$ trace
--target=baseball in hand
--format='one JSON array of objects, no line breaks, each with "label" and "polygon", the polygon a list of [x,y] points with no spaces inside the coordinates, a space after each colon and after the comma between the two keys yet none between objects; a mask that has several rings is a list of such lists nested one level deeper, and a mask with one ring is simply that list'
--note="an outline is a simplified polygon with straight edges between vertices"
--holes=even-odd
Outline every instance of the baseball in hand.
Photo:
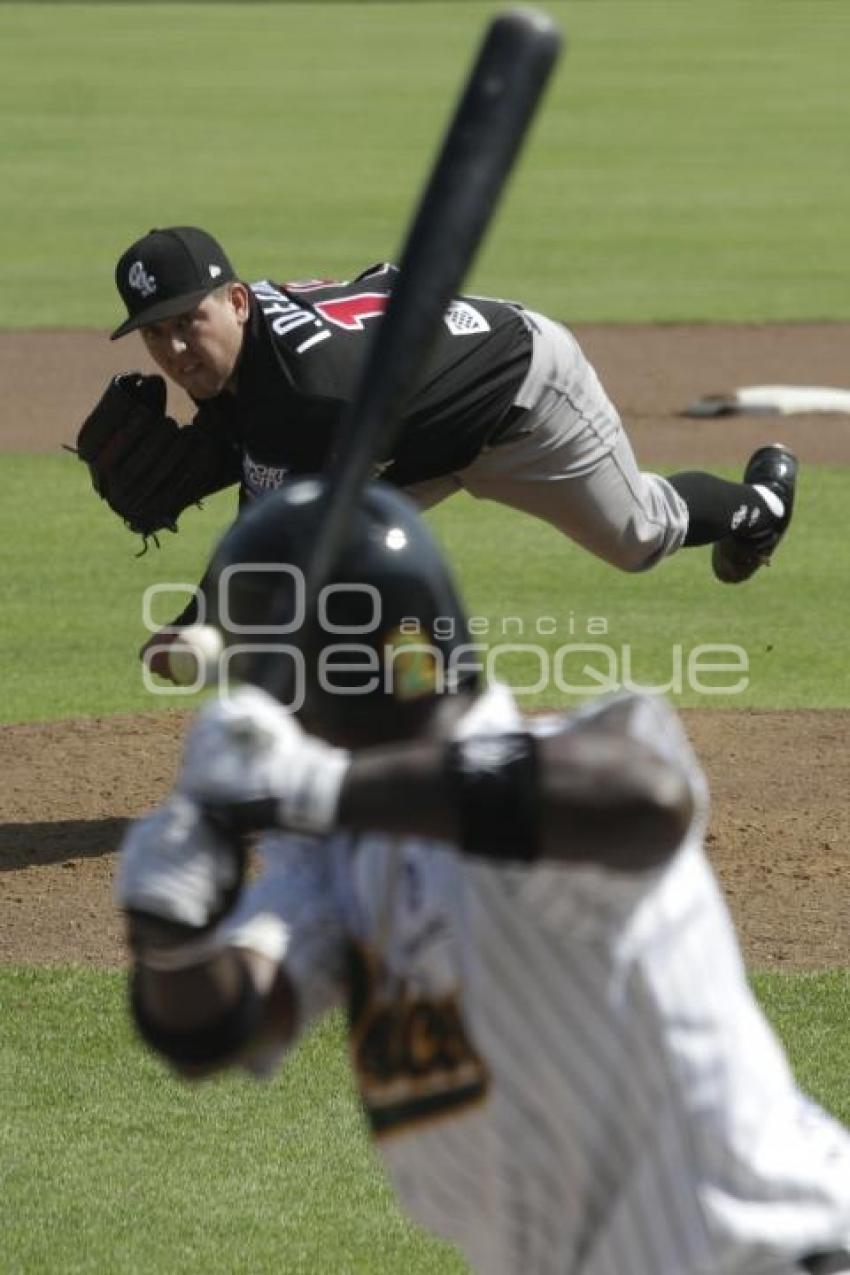
[{"label": "baseball in hand", "polygon": [[172,678],[178,685],[199,690],[214,683],[217,678],[218,665],[223,649],[223,640],[219,630],[211,626],[199,624],[184,628],[173,641],[168,653],[168,662]]}]

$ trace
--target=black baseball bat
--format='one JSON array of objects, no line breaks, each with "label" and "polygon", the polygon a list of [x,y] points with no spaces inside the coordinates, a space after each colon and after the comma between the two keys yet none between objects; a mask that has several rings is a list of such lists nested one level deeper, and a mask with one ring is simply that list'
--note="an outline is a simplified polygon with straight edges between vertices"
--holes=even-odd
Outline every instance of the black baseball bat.
[{"label": "black baseball bat", "polygon": [[[349,521],[376,460],[390,456],[406,403],[415,388],[444,315],[478,249],[561,48],[561,34],[548,15],[529,7],[504,11],[491,22],[468,77],[409,228],[399,262],[399,270],[385,313],[378,323],[355,396],[340,418],[326,473],[322,522],[305,573],[306,613],[308,617],[345,541]],[[265,660],[255,679],[280,696],[287,673],[286,661]]]},{"label": "black baseball bat", "polygon": [[497,16],[489,26],[409,228],[399,262],[399,271],[385,314],[379,322],[355,396],[339,421],[333,450],[327,467],[326,510],[307,573],[308,589],[316,593],[325,582],[344,540],[348,518],[376,460],[390,456],[406,403],[415,388],[444,315],[476,253],[561,48],[560,32],[548,16],[533,9],[514,9]]}]

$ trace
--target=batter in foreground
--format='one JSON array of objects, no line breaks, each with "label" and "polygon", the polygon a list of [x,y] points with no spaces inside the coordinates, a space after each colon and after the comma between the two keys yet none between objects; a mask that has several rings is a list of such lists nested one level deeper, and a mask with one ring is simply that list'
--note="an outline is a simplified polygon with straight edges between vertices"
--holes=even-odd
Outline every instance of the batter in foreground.
[{"label": "batter in foreground", "polygon": [[[522,718],[506,688],[482,686],[463,662],[464,612],[436,546],[409,500],[377,483],[364,496],[328,605],[329,638],[313,627],[304,646],[308,676],[298,720],[250,683],[204,707],[188,733],[176,788],[163,807],[131,828],[121,851],[117,890],[133,954],[132,1001],[136,1024],[148,1043],[190,1079],[233,1066],[270,1076],[309,1022],[336,1006],[347,1010],[352,1063],[368,1122],[400,1201],[414,1219],[455,1243],[482,1275],[830,1275],[850,1271],[850,1136],[797,1089],[785,1057],[749,988],[730,918],[702,847],[707,811],[704,779],[674,712],[660,699],[626,694],[565,716]],[[242,643],[289,611],[279,586],[272,606],[266,563],[305,564],[317,528],[320,484],[292,479],[247,511],[221,542],[211,570],[213,584],[234,564],[253,564],[232,576],[227,613]],[[240,828],[263,826],[264,870],[248,884],[243,877]],[[354,631],[363,664],[339,655],[340,630]]]}]

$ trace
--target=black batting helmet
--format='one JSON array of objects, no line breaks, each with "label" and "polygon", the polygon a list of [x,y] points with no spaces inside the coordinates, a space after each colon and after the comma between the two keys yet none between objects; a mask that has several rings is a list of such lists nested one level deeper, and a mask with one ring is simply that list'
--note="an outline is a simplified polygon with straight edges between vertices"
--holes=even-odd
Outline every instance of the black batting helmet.
[{"label": "black batting helmet", "polygon": [[224,633],[226,675],[265,686],[292,708],[308,729],[354,746],[413,735],[426,723],[440,696],[476,688],[479,673],[471,658],[466,617],[446,563],[415,505],[395,488],[375,481],[367,486],[350,521],[346,545],[313,607],[308,606],[304,575],[323,515],[323,479],[305,477],[290,479],[249,507],[224,536],[213,558],[207,588],[211,619]]}]

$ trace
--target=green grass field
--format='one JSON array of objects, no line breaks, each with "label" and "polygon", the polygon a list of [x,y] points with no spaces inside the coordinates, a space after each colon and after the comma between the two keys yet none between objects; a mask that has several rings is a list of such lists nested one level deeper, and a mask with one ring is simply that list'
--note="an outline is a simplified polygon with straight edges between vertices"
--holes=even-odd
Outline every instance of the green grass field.
[{"label": "green grass field", "polygon": [[[201,223],[223,238],[243,275],[345,275],[396,252],[403,225],[492,3],[313,3],[0,4],[3,217],[0,221],[0,327],[110,327],[119,317],[111,270],[125,244],[154,224]],[[468,287],[523,300],[570,322],[850,319],[846,62],[850,8],[833,0],[555,0],[542,6],[563,22],[571,44]],[[282,1078],[266,1088],[233,1079],[194,1091],[177,1084],[132,1041],[116,973],[0,968],[0,1268],[17,1273],[397,1272],[447,1275],[462,1268],[452,1253],[404,1223],[366,1146],[335,1019],[306,1040]],[[685,680],[676,702],[724,707],[850,707],[843,647],[850,550],[834,530],[845,521],[847,471],[807,469],[782,569],[785,589],[758,578],[745,592],[708,587],[708,554],[682,555],[644,578],[620,577],[540,526],[458,497],[431,518],[453,558],[484,642],[540,645],[550,661],[564,645],[601,642],[588,623],[602,617],[620,675],[627,646],[634,680],[662,685],[699,642],[743,647],[749,686],[736,696],[700,694]],[[144,640],[139,597],[149,584],[195,580],[233,499],[226,494],[187,514],[161,551],[135,561],[136,542],[89,494],[84,472],[69,456],[0,456],[0,580],[2,620],[0,723],[186,705],[184,699],[151,699],[128,655]],[[809,1092],[848,1122],[850,971],[812,975],[754,975],[755,988]],[[576,651],[562,670],[577,689],[612,667],[598,653]],[[533,684],[540,656],[528,651],[503,656],[495,671]],[[547,689],[527,703],[570,699]],[[500,631],[507,595],[515,623]]]},{"label": "green grass field", "polygon": [[121,976],[90,971],[0,970],[3,1035],[0,1045],[0,1174],[4,1272],[175,1273],[217,1275],[293,1272],[451,1272],[463,1269],[447,1249],[408,1225],[398,1212],[368,1145],[351,1086],[340,1021],[335,1018],[307,1038],[279,1083],[263,1087],[237,1076],[193,1089],[174,1079],[130,1037]]},{"label": "green grass field", "polygon": [[[709,707],[850,707],[850,687],[844,674],[844,593],[832,583],[850,574],[850,544],[833,534],[846,506],[847,471],[810,467],[803,475],[794,535],[782,549],[782,589],[766,571],[742,593],[714,583],[707,550],[686,551],[639,578],[613,571],[545,526],[491,504],[458,495],[428,516],[455,566],[470,609],[475,640],[489,647],[490,671],[519,688],[531,688],[520,698],[529,708],[575,700],[629,683],[665,689],[679,705]],[[188,510],[177,536],[163,535],[162,549],[134,558],[140,544],[90,492],[86,470],[69,456],[0,457],[0,564],[4,593],[4,644],[0,651],[1,721],[188,706],[185,694],[154,696],[145,687],[134,654],[145,638],[141,600],[147,588],[174,585],[175,592],[160,592],[151,609],[154,621],[166,623],[189,596],[177,586],[197,582],[216,535],[233,515],[233,493],[215,496],[204,511]],[[51,519],[32,525],[32,490],[42,484],[51,491]],[[726,671],[702,674],[694,662],[726,664]]]},{"label": "green grass field", "polygon": [[[340,1019],[333,1018],[306,1038],[278,1082],[264,1087],[234,1076],[193,1089],[172,1078],[129,1036],[120,975],[68,970],[50,971],[0,970],[3,1036],[0,1042],[0,1173],[4,1271],[139,1275],[180,1270],[181,1275],[301,1275],[363,1273],[370,1275],[455,1275],[465,1269],[453,1252],[401,1219],[369,1148],[351,1086]],[[783,1032],[793,1063],[810,1093],[850,1119],[845,1080],[850,973],[798,977],[759,975],[755,985],[773,1023]]]},{"label": "green grass field", "polygon": [[[0,326],[111,325],[117,316],[111,273],[119,252],[152,225],[201,223],[220,235],[248,277],[278,271],[283,278],[342,277],[392,253],[485,21],[500,5],[449,0],[443,3],[159,4],[2,4],[0,11],[3,217],[0,227]],[[570,45],[471,283],[483,291],[515,297],[564,319],[643,320],[849,317],[847,209],[850,180],[846,151],[850,106],[845,84],[850,8],[834,0],[552,0],[542,5],[564,25]]]}]

